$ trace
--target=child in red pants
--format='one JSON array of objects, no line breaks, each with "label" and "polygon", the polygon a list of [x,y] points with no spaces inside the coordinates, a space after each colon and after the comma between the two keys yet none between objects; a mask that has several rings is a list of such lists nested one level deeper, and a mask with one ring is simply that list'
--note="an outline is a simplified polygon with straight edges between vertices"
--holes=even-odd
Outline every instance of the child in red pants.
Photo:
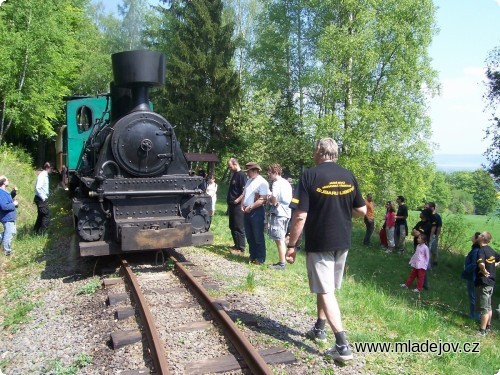
[{"label": "child in red pants", "polygon": [[429,249],[426,243],[427,238],[425,234],[420,234],[417,238],[417,246],[415,252],[410,260],[409,264],[412,266],[412,270],[405,284],[401,284],[401,287],[405,288],[409,288],[415,278],[417,278],[417,288],[412,290],[414,292],[419,292],[423,289],[423,285],[426,272],[429,261]]}]

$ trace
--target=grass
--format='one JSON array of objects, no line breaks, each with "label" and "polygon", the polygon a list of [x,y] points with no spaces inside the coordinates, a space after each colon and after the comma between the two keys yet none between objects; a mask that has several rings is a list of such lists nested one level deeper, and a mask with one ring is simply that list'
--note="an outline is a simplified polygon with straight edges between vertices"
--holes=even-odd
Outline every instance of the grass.
[{"label": "grass", "polygon": [[[72,235],[72,227],[69,223],[71,203],[64,191],[57,188],[58,175],[51,175],[51,197],[50,202],[51,220],[48,236],[33,236],[33,226],[36,220],[37,212],[33,199],[36,174],[32,167],[33,163],[27,153],[3,144],[0,148],[0,174],[6,175],[10,182],[10,189],[15,185],[18,189],[18,194],[16,198],[19,202],[18,214],[16,222],[17,232],[13,240],[13,255],[8,258],[0,254],[0,324],[4,332],[14,335],[17,330],[21,329],[30,319],[30,311],[42,305],[40,297],[45,290],[32,290],[29,286],[29,280],[35,275],[42,275],[47,278],[51,277],[47,272],[46,264],[63,265],[67,257],[61,255],[61,249],[57,246],[60,238],[66,238]],[[52,359],[51,369],[47,369],[47,373],[56,374],[75,374],[83,367],[90,363],[93,358],[84,353],[74,357],[69,365],[64,365],[60,359]],[[7,359],[0,359],[0,369],[5,370],[8,366]]]},{"label": "grass", "polygon": [[50,361],[48,368],[45,369],[44,373],[48,373],[56,375],[74,375],[78,374],[79,370],[84,367],[91,363],[93,359],[92,357],[85,353],[81,353],[75,358],[70,365],[64,365],[62,361],[58,359]]},{"label": "grass", "polygon": [[[378,353],[366,354],[365,372],[381,374],[411,374],[422,373],[445,374],[496,374],[500,369],[500,334],[480,338],[476,334],[477,324],[468,318],[468,302],[465,283],[460,277],[465,254],[470,250],[470,237],[476,231],[489,230],[494,238],[493,247],[500,251],[500,219],[480,216],[465,216],[468,232],[463,234],[463,247],[449,251],[440,251],[439,264],[429,275],[430,291],[418,294],[403,289],[398,285],[405,281],[410,271],[409,261],[413,248],[409,236],[405,254],[387,254],[381,250],[375,232],[372,238],[372,246],[363,246],[364,227],[362,220],[356,219],[354,223],[352,244],[347,261],[342,289],[337,294],[349,340],[355,343],[397,342],[426,343],[460,343],[479,342],[480,354],[474,353]],[[295,264],[287,266],[285,271],[270,270],[265,266],[253,267],[255,289],[265,288],[277,305],[290,304],[298,310],[307,312],[311,317],[311,325],[316,319],[316,298],[309,292],[303,252],[299,252]],[[214,244],[205,248],[222,256],[241,262],[246,261],[232,256],[226,249],[233,244],[229,231],[224,201],[220,196],[211,229],[214,233]],[[273,241],[266,238],[267,257],[266,264],[278,262],[277,248]],[[411,212],[408,220],[410,228],[418,221],[418,212]],[[500,294],[497,287],[493,297],[494,307],[500,303]],[[500,323],[497,316],[493,323],[493,328],[500,332]],[[334,339],[329,329],[329,342]],[[442,215],[446,227],[446,215]],[[249,290],[242,285],[241,290]]]},{"label": "grass", "polygon": [[[414,374],[421,373],[444,374],[495,374],[500,368],[500,334],[480,338],[475,335],[476,324],[467,318],[468,303],[465,284],[460,278],[464,257],[470,248],[469,237],[476,231],[489,230],[494,237],[493,248],[500,250],[500,219],[466,215],[467,231],[463,237],[463,245],[453,251],[440,253],[439,266],[430,273],[430,291],[419,296],[398,287],[406,278],[410,270],[408,263],[411,254],[385,254],[377,244],[376,234],[372,237],[373,245],[369,247],[361,246],[365,228],[360,220],[355,220],[352,245],[347,262],[343,287],[337,292],[348,337],[353,343],[370,342],[440,342],[479,342],[481,354],[447,353],[442,355],[422,353],[367,353],[364,372],[380,374]],[[18,231],[13,243],[15,254],[10,258],[0,257],[0,322],[4,330],[14,332],[27,321],[43,290],[29,290],[28,281],[31,276],[45,272],[47,263],[61,264],[66,260],[58,246],[58,239],[72,235],[70,203],[63,191],[52,186],[51,209],[52,217],[49,236],[32,236],[32,227],[36,218],[36,208],[32,202],[35,174],[26,155],[2,146],[0,150],[0,169],[19,190],[18,199],[20,203],[17,225]],[[247,274],[236,287],[240,291],[264,290],[278,306],[290,305],[295,309],[310,315],[312,325],[316,314],[315,297],[309,292],[303,252],[299,252],[295,265],[288,265],[284,271],[273,271],[264,266],[249,266]],[[220,188],[216,214],[213,219],[214,244],[203,247],[203,251],[208,251],[236,262],[245,262],[245,258],[232,255],[226,249],[233,244],[229,230],[223,189]],[[75,369],[84,366],[90,358],[83,354],[81,358],[74,358],[69,365],[63,365],[59,359],[53,359],[51,373],[74,373]],[[278,262],[276,244],[267,239],[267,264]],[[80,292],[90,294],[96,285],[91,277]],[[417,214],[412,211],[409,221],[410,227],[417,222]],[[493,299],[494,305],[498,306],[500,295],[497,288]],[[494,329],[500,330],[500,324],[497,318],[493,324]],[[0,359],[0,369],[9,365]],[[446,219],[444,214],[443,223],[446,227]],[[406,249],[413,248],[409,242]],[[334,340],[330,331],[329,340]]]},{"label": "grass", "polygon": [[85,295],[94,294],[101,287],[101,283],[102,283],[99,277],[95,276],[94,276],[78,289],[77,292],[78,295]]}]

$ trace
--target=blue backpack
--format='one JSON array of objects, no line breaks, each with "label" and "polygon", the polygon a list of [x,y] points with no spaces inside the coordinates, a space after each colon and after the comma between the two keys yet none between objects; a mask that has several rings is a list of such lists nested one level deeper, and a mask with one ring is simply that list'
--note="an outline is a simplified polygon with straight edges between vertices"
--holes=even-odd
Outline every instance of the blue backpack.
[{"label": "blue backpack", "polygon": [[470,280],[474,280],[476,272],[477,262],[478,253],[479,249],[478,247],[473,247],[469,253],[467,255],[465,259],[464,268],[461,275],[462,279]]}]

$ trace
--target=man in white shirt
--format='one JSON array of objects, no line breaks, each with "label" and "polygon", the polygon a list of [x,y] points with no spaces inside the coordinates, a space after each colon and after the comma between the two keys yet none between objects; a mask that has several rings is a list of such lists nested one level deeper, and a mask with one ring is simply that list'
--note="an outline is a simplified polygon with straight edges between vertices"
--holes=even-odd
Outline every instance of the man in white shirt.
[{"label": "man in white shirt", "polygon": [[255,162],[246,163],[246,171],[248,178],[242,196],[242,202],[241,209],[244,214],[244,223],[246,239],[249,245],[249,255],[250,263],[257,264],[264,264],[266,257],[266,252],[264,232],[265,214],[265,210],[264,205],[267,199],[269,192],[269,183],[260,175],[261,167]]},{"label": "man in white shirt", "polygon": [[50,214],[48,202],[49,190],[49,174],[52,170],[52,166],[48,161],[44,165],[43,170],[38,174],[35,185],[35,193],[34,202],[37,206],[37,213],[38,213],[34,229],[35,234],[46,234],[50,221]]},{"label": "man in white shirt", "polygon": [[268,203],[270,206],[270,222],[268,234],[271,239],[274,240],[278,248],[279,262],[269,267],[278,270],[285,270],[285,260],[286,248],[285,239],[287,232],[288,225],[291,215],[291,210],[289,206],[292,199],[292,188],[289,182],[282,177],[282,168],[280,164],[274,163],[269,166],[267,171],[269,179],[272,181],[272,189],[271,194],[268,199]]}]

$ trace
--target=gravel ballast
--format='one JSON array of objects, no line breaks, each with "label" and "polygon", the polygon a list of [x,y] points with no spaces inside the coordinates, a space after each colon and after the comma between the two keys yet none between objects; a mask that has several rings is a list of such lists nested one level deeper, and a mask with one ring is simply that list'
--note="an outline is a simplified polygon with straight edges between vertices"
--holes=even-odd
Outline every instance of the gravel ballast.
[{"label": "gravel ballast", "polygon": [[[86,259],[82,262],[68,261],[51,265],[47,262],[46,270],[32,276],[26,288],[37,305],[29,314],[29,320],[13,333],[3,332],[0,348],[0,362],[5,375],[29,374],[56,374],[58,369],[79,368],[74,374],[118,374],[124,371],[152,367],[144,343],[140,342],[117,350],[112,349],[110,343],[110,333],[118,329],[126,329],[127,325],[132,329],[138,325],[137,319],[133,318],[126,321],[116,321],[114,317],[115,306],[106,305],[107,291],[101,288],[92,294],[78,294],[88,282],[96,268],[95,261]],[[251,317],[258,323],[250,325],[241,325],[243,331],[258,349],[283,345],[295,355],[297,363],[290,365],[271,365],[275,374],[317,374],[324,373],[347,374],[366,374],[364,356],[359,354],[346,366],[339,366],[323,358],[323,350],[303,336],[315,321],[313,317],[293,307],[273,302],[273,295],[280,292],[272,289],[271,272],[259,272],[257,268],[202,248],[185,248],[177,251],[205,272],[220,288],[218,299],[226,300],[230,306],[228,313],[233,316]],[[198,334],[184,334],[182,340],[172,340],[168,350],[177,357],[183,354],[175,346],[175,342],[192,340],[193,351],[200,353],[207,352],[208,357],[214,357],[219,348],[210,351],[199,346]],[[254,270],[257,288],[251,292],[234,292],[236,286],[247,277],[250,270]],[[61,239],[60,249],[69,248],[72,239]],[[172,327],[185,321],[185,316],[178,314],[179,323],[170,318]],[[183,374],[182,368],[176,368],[172,373]],[[161,315],[161,304],[153,306]],[[91,362],[87,364],[83,359],[91,357]],[[155,262],[152,255],[146,262]],[[221,342],[222,349],[227,343]]]}]

